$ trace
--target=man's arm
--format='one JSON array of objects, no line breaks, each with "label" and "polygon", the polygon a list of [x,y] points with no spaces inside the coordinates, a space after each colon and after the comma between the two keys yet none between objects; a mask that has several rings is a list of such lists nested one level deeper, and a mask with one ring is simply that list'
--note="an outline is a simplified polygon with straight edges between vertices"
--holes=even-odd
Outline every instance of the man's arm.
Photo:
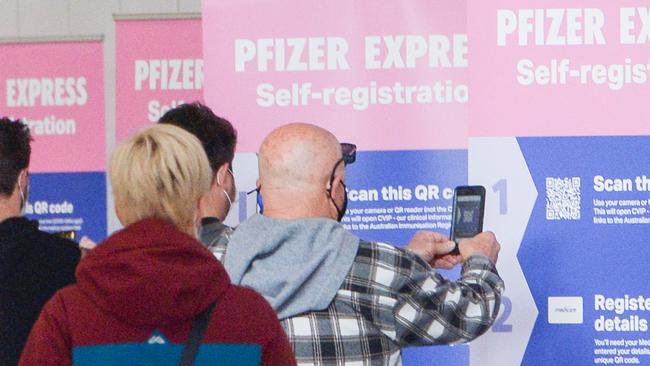
[{"label": "man's arm", "polygon": [[464,261],[460,279],[452,282],[442,277],[419,255],[408,255],[411,259],[407,275],[401,277],[402,281],[396,281],[398,302],[393,309],[396,322],[396,340],[403,346],[460,343],[470,341],[487,331],[494,321],[499,311],[500,297],[503,290],[503,283],[493,263],[497,256],[499,247],[493,234],[485,233],[461,243],[461,256]]},{"label": "man's arm", "polygon": [[472,238],[462,239],[458,245],[459,246],[460,254],[455,255],[451,253],[456,244],[445,236],[439,233],[427,231],[418,231],[407,245],[406,250],[418,255],[426,262],[435,268],[442,268],[449,269],[462,262],[466,259],[474,255],[482,255],[487,257],[492,263],[496,264],[501,245],[497,242],[495,235],[491,232],[483,232]]}]

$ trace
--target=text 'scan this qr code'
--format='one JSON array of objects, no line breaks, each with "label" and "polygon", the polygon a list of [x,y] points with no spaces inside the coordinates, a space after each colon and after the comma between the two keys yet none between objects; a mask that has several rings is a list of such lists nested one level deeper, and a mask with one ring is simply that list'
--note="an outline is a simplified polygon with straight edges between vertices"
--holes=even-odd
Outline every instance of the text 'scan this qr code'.
[{"label": "text 'scan this qr code'", "polygon": [[580,220],[581,197],[580,192],[580,177],[562,177],[546,177],[546,220]]}]

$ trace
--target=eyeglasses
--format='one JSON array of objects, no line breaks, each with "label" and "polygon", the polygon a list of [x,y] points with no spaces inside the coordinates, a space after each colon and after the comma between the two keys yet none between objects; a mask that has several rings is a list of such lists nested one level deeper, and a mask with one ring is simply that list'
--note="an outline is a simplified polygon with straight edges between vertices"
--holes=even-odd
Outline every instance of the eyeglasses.
[{"label": "eyeglasses", "polygon": [[355,144],[349,143],[340,143],[342,154],[342,158],[345,165],[353,164],[356,160],[356,152],[357,148]]}]

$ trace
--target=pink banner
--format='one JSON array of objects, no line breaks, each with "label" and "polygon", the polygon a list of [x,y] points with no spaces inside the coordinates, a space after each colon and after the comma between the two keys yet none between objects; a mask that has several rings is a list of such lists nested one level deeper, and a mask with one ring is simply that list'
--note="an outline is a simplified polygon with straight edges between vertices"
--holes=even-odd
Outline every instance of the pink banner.
[{"label": "pink banner", "polygon": [[230,119],[242,133],[238,148],[244,152],[256,151],[263,137],[271,130],[284,123],[298,121],[309,122],[325,126],[343,141],[355,142],[364,150],[441,149],[466,147],[468,90],[466,84],[467,50],[465,27],[465,1],[416,0],[405,2],[387,2],[335,0],[325,2],[313,0],[305,1],[278,0],[236,1],[203,1],[204,52],[206,65],[205,101],[219,113]]},{"label": "pink banner", "polygon": [[0,114],[24,120],[30,127],[33,137],[31,171],[35,173],[46,172],[72,172],[105,171],[105,122],[102,43],[97,41],[88,42],[16,43],[0,44],[0,53],[3,61],[0,66]]},{"label": "pink banner", "polygon": [[203,68],[200,19],[164,19],[160,20],[116,20],[116,91],[116,133],[118,143],[139,129],[158,120],[166,111],[183,103],[202,99]]},{"label": "pink banner", "polygon": [[650,130],[647,110],[647,97],[650,91],[650,11],[647,0],[612,1],[608,0],[581,1],[551,0],[501,0],[469,2],[468,10],[468,33],[471,45],[471,69],[470,136],[536,136],[649,134]]}]

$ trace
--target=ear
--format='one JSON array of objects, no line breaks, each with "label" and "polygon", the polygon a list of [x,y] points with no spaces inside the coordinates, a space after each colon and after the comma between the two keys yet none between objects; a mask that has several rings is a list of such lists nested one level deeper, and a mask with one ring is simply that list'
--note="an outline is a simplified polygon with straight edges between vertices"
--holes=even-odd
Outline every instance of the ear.
[{"label": "ear", "polygon": [[18,187],[22,187],[22,189],[26,189],[24,188],[27,187],[28,183],[28,174],[27,167],[19,172],[18,179],[16,183],[16,188],[21,189]]},{"label": "ear", "polygon": [[343,181],[343,177],[339,175],[336,175],[332,181],[332,185],[331,189],[333,194],[336,195],[340,193],[345,190],[345,187]]},{"label": "ear", "polygon": [[216,173],[216,179],[217,185],[221,186],[224,185],[225,180],[228,173],[229,165],[230,164],[226,162],[219,167]]},{"label": "ear", "polygon": [[125,225],[125,221],[121,213],[120,205],[116,203],[115,206],[115,212],[119,222],[123,225],[121,226],[128,226],[126,225]]}]

